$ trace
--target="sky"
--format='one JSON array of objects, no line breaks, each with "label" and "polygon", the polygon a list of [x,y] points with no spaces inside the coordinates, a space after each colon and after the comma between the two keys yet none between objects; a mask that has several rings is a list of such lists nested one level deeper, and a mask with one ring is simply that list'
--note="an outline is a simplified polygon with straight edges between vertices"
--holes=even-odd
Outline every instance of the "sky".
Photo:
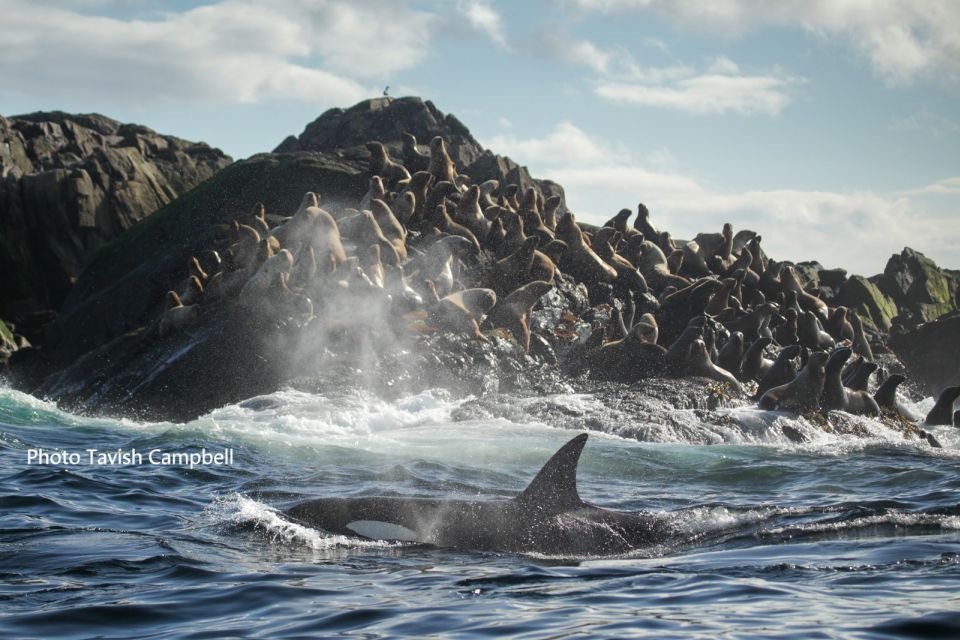
[{"label": "sky", "polygon": [[529,167],[533,175],[563,184],[569,206],[581,220],[599,223],[644,201],[655,224],[680,239],[721,228],[724,222],[760,232],[768,254],[781,259],[816,261],[865,275],[881,273],[890,255],[909,245],[949,268],[960,269],[960,0],[297,0],[48,0],[0,0],[0,113],[7,116],[39,110],[95,112],[217,147],[237,159],[270,150],[328,109],[379,96],[387,85],[392,96],[419,95],[462,120],[484,146]]}]

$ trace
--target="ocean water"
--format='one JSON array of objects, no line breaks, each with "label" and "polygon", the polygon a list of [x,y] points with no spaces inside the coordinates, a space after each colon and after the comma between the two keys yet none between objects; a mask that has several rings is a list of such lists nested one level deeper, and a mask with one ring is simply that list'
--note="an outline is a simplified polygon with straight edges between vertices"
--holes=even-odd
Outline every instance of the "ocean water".
[{"label": "ocean water", "polygon": [[[281,510],[303,499],[328,496],[392,495],[500,499],[520,492],[552,453],[585,426],[575,416],[599,401],[588,394],[560,395],[549,401],[570,408],[570,419],[539,420],[518,397],[500,414],[471,410],[473,400],[433,390],[388,403],[359,391],[330,397],[285,391],[213,412],[186,425],[79,417],[22,393],[0,387],[0,638],[396,636],[623,637],[960,637],[960,430],[945,426],[932,430],[944,447],[936,450],[864,419],[859,435],[837,435],[795,418],[745,407],[728,410],[728,427],[700,423],[694,412],[675,412],[670,424],[635,422],[617,414],[590,424],[593,429],[579,466],[580,494],[589,502],[612,509],[655,511],[674,525],[674,537],[624,557],[566,558],[458,551],[329,535],[286,520]],[[233,450],[233,465],[222,466],[54,464],[27,464],[29,450],[82,452],[88,449],[180,452]],[[787,421],[807,439],[795,445],[776,427]]]}]

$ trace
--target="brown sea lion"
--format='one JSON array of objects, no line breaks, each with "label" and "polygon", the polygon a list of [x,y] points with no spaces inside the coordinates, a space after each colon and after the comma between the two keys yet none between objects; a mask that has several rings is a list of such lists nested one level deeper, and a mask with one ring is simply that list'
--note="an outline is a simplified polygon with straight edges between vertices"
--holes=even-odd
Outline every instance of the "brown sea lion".
[{"label": "brown sea lion", "polygon": [[525,352],[529,352],[530,342],[530,332],[528,321],[533,308],[543,295],[550,291],[553,285],[549,282],[535,281],[520,287],[498,302],[490,311],[486,320],[493,328],[505,328],[509,330],[523,348]]},{"label": "brown sea lion", "polygon": [[770,410],[793,410],[800,413],[818,408],[825,381],[825,366],[829,357],[826,352],[815,352],[810,354],[806,364],[794,380],[766,391],[760,399],[758,404],[761,409]]}]

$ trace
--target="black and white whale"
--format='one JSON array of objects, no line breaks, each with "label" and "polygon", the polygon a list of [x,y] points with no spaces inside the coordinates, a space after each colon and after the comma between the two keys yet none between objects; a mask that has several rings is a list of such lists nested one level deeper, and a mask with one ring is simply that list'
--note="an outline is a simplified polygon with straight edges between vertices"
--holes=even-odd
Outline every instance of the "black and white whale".
[{"label": "black and white whale", "polygon": [[458,549],[520,553],[536,553],[574,557],[621,554],[657,544],[667,537],[670,529],[665,519],[648,512],[629,513],[599,508],[583,502],[578,494],[576,480],[577,464],[588,436],[581,434],[571,440],[555,453],[521,494],[509,500],[444,500],[388,497],[326,498],[302,502],[285,512],[293,520],[335,534],[373,539],[406,541]]}]

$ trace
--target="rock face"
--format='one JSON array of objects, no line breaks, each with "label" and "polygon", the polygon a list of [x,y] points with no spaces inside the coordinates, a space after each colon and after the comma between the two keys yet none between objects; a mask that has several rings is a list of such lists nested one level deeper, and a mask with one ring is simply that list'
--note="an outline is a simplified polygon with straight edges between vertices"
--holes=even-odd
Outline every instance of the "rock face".
[{"label": "rock face", "polygon": [[939,394],[943,388],[960,384],[960,314],[953,313],[936,320],[908,329],[893,332],[889,341],[889,345],[917,379],[923,384],[925,392],[931,395]]},{"label": "rock face", "polygon": [[892,256],[888,262],[882,276],[876,280],[881,291],[892,299],[903,314],[913,319],[903,324],[917,324],[931,321],[955,309],[957,305],[956,292],[960,279],[955,275],[940,268],[930,259],[907,246],[899,255]]},{"label": "rock face", "polygon": [[71,291],[63,306],[60,317],[47,328],[46,351],[58,361],[68,361],[96,346],[104,344],[152,319],[159,311],[159,303],[167,290],[181,290],[188,258],[224,241],[230,220],[247,216],[252,202],[263,202],[268,212],[293,213],[305,192],[311,190],[357,199],[365,192],[368,182],[359,165],[319,153],[295,153],[291,154],[262,154],[231,165],[189,193],[179,198],[142,222],[97,254]]},{"label": "rock face", "polygon": [[[497,155],[483,148],[458,119],[450,114],[444,115],[431,102],[415,97],[381,98],[364,101],[348,109],[330,109],[306,127],[299,137],[288,136],[273,152],[316,151],[336,154],[341,157],[366,163],[369,154],[363,145],[370,140],[382,141],[394,158],[402,159],[403,133],[409,133],[415,136],[422,152],[427,152],[426,146],[435,135],[443,137],[459,172],[466,174],[478,183],[490,179],[500,180],[502,184],[518,184],[522,191],[533,185],[543,196],[564,195],[562,187],[552,181],[533,179],[526,168],[519,165],[507,157]],[[567,210],[561,205],[560,214]]]},{"label": "rock face", "polygon": [[865,325],[871,328],[876,332],[885,334],[890,330],[893,320],[899,313],[897,306],[892,299],[887,296],[872,282],[866,278],[856,275],[851,277],[842,284],[834,302],[843,305],[858,312]]},{"label": "rock face", "polygon": [[0,119],[0,274],[0,316],[21,318],[39,310],[58,308],[90,259],[105,245],[139,221],[207,179],[232,161],[228,156],[209,146],[155,133],[146,127],[121,123],[97,114],[73,115],[60,112],[46,112]]}]

